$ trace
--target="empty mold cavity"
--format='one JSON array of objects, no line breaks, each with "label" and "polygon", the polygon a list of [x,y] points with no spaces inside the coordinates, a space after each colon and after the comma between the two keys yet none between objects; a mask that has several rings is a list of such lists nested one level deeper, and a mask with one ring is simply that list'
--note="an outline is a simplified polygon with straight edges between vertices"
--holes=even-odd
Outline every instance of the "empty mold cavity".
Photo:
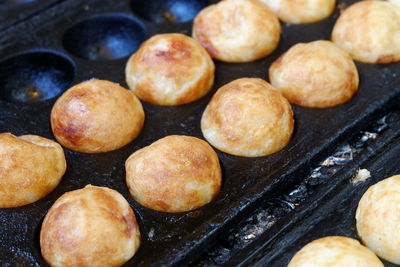
[{"label": "empty mold cavity", "polygon": [[65,57],[56,53],[44,51],[35,51],[18,55],[8,59],[0,63],[0,99],[8,102],[25,103],[33,103],[43,101],[58,96],[72,84],[74,78],[75,70],[73,63]]},{"label": "empty mold cavity", "polygon": [[209,4],[209,0],[149,0],[145,1],[141,0],[131,0],[131,6],[132,10],[137,16],[149,21],[156,23],[171,22],[184,22],[192,20],[196,16],[198,12]]},{"label": "empty mold cavity", "polygon": [[142,24],[129,17],[117,15],[100,15],[80,22],[70,28],[64,35],[63,42],[65,49],[74,55],[87,60],[92,60],[103,59],[107,60],[123,58],[135,52],[146,37],[145,29]]}]

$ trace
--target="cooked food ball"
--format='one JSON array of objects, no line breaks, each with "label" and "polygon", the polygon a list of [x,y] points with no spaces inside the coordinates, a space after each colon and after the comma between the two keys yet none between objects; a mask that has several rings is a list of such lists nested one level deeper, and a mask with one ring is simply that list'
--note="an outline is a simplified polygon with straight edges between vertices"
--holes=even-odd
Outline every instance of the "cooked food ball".
[{"label": "cooked food ball", "polygon": [[277,17],[271,10],[262,3],[257,0],[227,0],[211,5],[202,10],[196,17],[193,24],[193,37],[199,41],[208,51],[213,58],[227,62],[247,62],[256,60],[266,56],[273,52],[279,43],[281,28]]},{"label": "cooked food ball", "polygon": [[195,101],[202,97],[211,90],[214,80],[215,67],[211,58],[203,47],[194,39],[185,35],[176,33],[172,34],[160,34],[152,37],[141,45],[140,49],[130,57],[125,70],[127,83],[132,91],[141,99],[152,104],[165,105],[180,105]]},{"label": "cooked food ball", "polygon": [[298,43],[292,47],[272,64],[269,70],[269,76],[271,83],[275,88],[279,89],[282,93],[291,103],[307,107],[323,108],[335,106],[343,103],[347,101],[356,93],[359,83],[359,78],[357,69],[350,55],[330,41],[325,41],[321,40],[308,43]]},{"label": "cooked food ball", "polygon": [[40,241],[41,253],[47,264],[59,267],[75,266],[86,267],[120,266],[132,258],[135,253],[138,249],[140,244],[140,231],[134,214],[128,203],[121,194],[114,190],[107,188],[88,185],[85,188],[65,193],[56,201],[50,209],[45,217],[41,228],[40,237]]},{"label": "cooked food ball", "polygon": [[341,15],[334,26],[332,34],[332,40],[339,46],[349,52],[354,59],[366,63],[378,63],[378,64],[395,62],[400,60],[400,11],[396,6],[391,3],[383,1],[360,1],[347,8]]},{"label": "cooked food ball", "polygon": [[377,254],[380,257],[395,264],[400,264],[400,233],[399,229],[400,223],[400,175],[396,175],[379,182],[368,189],[362,197],[358,205],[356,213],[356,225],[358,233],[364,244]]},{"label": "cooked food ball", "polygon": [[62,147],[57,143],[51,140],[35,135],[25,135],[17,137],[9,133],[0,133],[0,208],[7,208],[23,206],[34,202],[44,197],[54,189],[59,183],[66,170],[66,161]]},{"label": "cooked food ball", "polygon": [[133,93],[117,84],[109,81],[101,80],[90,80],[74,86],[66,91],[56,102],[51,112],[51,125],[55,138],[64,146],[75,151],[87,153],[98,153],[111,151],[119,148],[127,144],[137,137],[141,130],[143,125],[145,116],[141,103]]},{"label": "cooked food ball", "polygon": [[292,135],[294,126],[293,113],[290,105],[280,92],[261,79],[255,78],[242,78],[231,82],[220,88],[215,94],[203,113],[201,121],[201,128],[204,136],[213,146],[226,153],[239,156],[254,157],[269,155],[280,150],[288,144]]},{"label": "cooked food ball", "polygon": [[182,212],[196,209],[212,201],[219,194],[221,183],[221,169],[218,157],[214,150],[204,141],[194,137],[173,135],[165,137],[148,146],[141,149],[132,154],[126,161],[126,179],[129,190],[133,198],[145,207],[156,210],[166,212]]},{"label": "cooked food ball", "polygon": [[259,0],[266,4],[281,20],[288,23],[297,24],[310,23],[319,21],[328,17],[334,12],[336,0]]},{"label": "cooked food ball", "polygon": [[298,252],[295,255],[289,263],[288,267],[350,267],[382,267],[384,266],[375,254],[367,248],[363,246],[356,240],[351,238],[339,236],[330,236],[315,240],[306,245]]}]

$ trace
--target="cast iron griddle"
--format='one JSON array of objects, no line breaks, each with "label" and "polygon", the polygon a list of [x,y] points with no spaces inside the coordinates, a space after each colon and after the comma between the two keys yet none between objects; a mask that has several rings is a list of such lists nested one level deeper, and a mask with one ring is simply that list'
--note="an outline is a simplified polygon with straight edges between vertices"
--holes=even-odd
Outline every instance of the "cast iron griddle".
[{"label": "cast iron griddle", "polygon": [[[258,261],[246,262],[253,266],[283,266],[287,265],[295,253],[308,243],[316,239],[327,236],[338,235],[351,237],[360,240],[357,234],[355,219],[355,215],[358,204],[362,196],[370,186],[386,178],[400,173],[400,139],[397,134],[397,138],[390,143],[379,153],[371,159],[363,163],[360,167],[368,169],[371,173],[372,177],[365,181],[355,184],[351,182],[352,176],[348,176],[334,186],[330,185],[329,192],[322,197],[310,200],[310,202],[318,201],[318,208],[306,208],[303,213],[301,221],[287,230],[285,234],[275,240],[275,243]],[[387,267],[398,266],[381,259]]]},{"label": "cast iron griddle", "polygon": [[[220,86],[237,78],[246,77],[260,77],[266,79],[267,70],[271,62],[295,43],[329,38],[332,27],[339,13],[338,9],[329,19],[309,25],[283,25],[282,39],[278,48],[271,56],[255,62],[242,64],[230,64],[217,62],[216,79],[213,89],[207,96],[193,103],[176,107],[164,107],[143,103],[146,115],[144,129],[137,139],[128,145],[116,151],[94,155],[78,153],[65,149],[68,169],[60,185],[44,199],[24,207],[0,210],[1,226],[0,263],[5,266],[44,266],[39,247],[39,233],[42,219],[54,201],[65,192],[83,187],[88,184],[110,187],[119,191],[127,199],[137,215],[142,235],[142,246],[127,266],[137,265],[141,266],[178,265],[191,263],[237,220],[256,207],[258,202],[280,192],[297,181],[306,166],[333,150],[339,141],[361,129],[400,93],[399,78],[400,73],[399,64],[381,65],[357,64],[360,74],[361,83],[358,94],[350,101],[338,107],[326,109],[311,109],[294,106],[296,126],[292,142],[284,149],[274,155],[258,158],[241,158],[218,152],[223,170],[223,183],[221,192],[216,200],[202,208],[191,212],[172,214],[153,211],[139,205],[131,199],[125,181],[124,162],[131,153],[167,135],[176,134],[190,135],[203,138],[200,129],[201,114],[211,97]],[[35,134],[54,139],[50,129],[49,118],[51,108],[59,94],[69,86],[91,78],[105,79],[118,82],[127,88],[124,78],[124,69],[127,57],[144,40],[157,33],[172,32],[191,34],[191,21],[178,23],[165,20],[186,20],[177,7],[169,4],[178,1],[193,13],[210,1],[193,0],[187,1],[63,0],[28,20],[16,24],[0,33],[0,132],[11,132],[16,135]],[[339,1],[339,4],[349,4],[356,1]],[[20,34],[18,38],[9,38],[13,34]]]},{"label": "cast iron griddle", "polygon": [[[397,99],[383,112],[384,116],[350,139],[341,144],[335,151],[334,156],[330,156],[319,163],[324,170],[314,167],[312,173],[317,175],[306,176],[299,184],[292,187],[284,194],[278,197],[284,199],[295,205],[287,215],[276,222],[266,230],[259,234],[246,246],[242,246],[240,250],[231,252],[231,257],[218,265],[235,266],[285,266],[296,252],[304,245],[300,245],[305,240],[316,239],[324,235],[326,231],[335,230],[329,235],[343,235],[357,238],[354,228],[354,213],[350,213],[352,208],[356,206],[361,196],[357,197],[348,190],[358,190],[364,183],[354,185],[350,182],[359,169],[365,168],[378,175],[381,169],[374,170],[371,166],[383,161],[388,165],[388,170],[398,171],[399,167],[396,161],[390,162],[390,157],[399,156],[395,154],[386,155],[386,151],[397,145],[400,135],[400,112]],[[252,214],[260,211],[270,213],[268,203],[258,208]],[[216,253],[218,250],[211,250],[208,254]],[[229,231],[238,231],[236,226]],[[323,219],[324,223],[320,228],[319,224]],[[283,215],[275,215],[272,211],[274,217]],[[206,265],[210,260],[209,255]],[[244,234],[240,233],[242,239]],[[300,185],[305,185],[304,189]],[[334,213],[335,217],[330,216]]]}]

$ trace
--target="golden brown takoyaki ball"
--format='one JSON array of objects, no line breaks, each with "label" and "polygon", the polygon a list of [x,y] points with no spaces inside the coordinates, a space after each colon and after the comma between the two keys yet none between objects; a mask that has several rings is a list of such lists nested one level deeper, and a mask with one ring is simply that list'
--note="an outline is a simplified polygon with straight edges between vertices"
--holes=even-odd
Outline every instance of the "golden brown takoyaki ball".
[{"label": "golden brown takoyaki ball", "polygon": [[345,10],[338,19],[333,29],[332,36],[333,42],[351,54],[354,59],[366,63],[379,63],[377,64],[396,62],[400,60],[400,9],[391,3],[383,1],[361,1],[352,5]]},{"label": "golden brown takoyaki ball", "polygon": [[17,207],[32,203],[42,198],[52,191],[59,183],[66,170],[66,161],[62,147],[57,143],[51,140],[35,135],[25,135],[17,137],[9,133],[0,133],[0,171],[1,175],[0,182],[0,208],[4,208]]},{"label": "golden brown takoyaki ball", "polygon": [[264,80],[256,78],[241,78],[233,81],[223,86],[217,91],[204,111],[201,121],[201,128],[204,136],[208,142],[218,149],[226,153],[239,156],[254,157],[269,155],[278,151],[285,147],[289,142],[291,138],[294,126],[293,113],[289,102],[283,97],[281,93],[270,85]]},{"label": "golden brown takoyaki ball", "polygon": [[67,90],[56,102],[51,112],[51,125],[55,138],[64,146],[75,151],[87,153],[97,153],[106,152],[117,149],[127,144],[137,137],[141,130],[144,123],[144,112],[141,103],[133,93],[117,84],[109,81],[101,80],[90,80],[76,85]]},{"label": "golden brown takoyaki ball", "polygon": [[279,89],[282,93],[291,103],[307,107],[325,108],[335,106],[343,103],[349,100],[357,91],[359,83],[359,78],[356,66],[348,53],[329,41],[320,40],[308,43],[299,43],[293,46],[270,66],[269,72],[269,76],[271,83],[275,88]]},{"label": "golden brown takoyaki ball", "polygon": [[259,0],[264,3],[283,21],[288,23],[297,24],[310,23],[319,21],[328,17],[334,12],[336,0]]},{"label": "golden brown takoyaki ball", "polygon": [[128,187],[133,198],[142,205],[151,209],[167,212],[182,212],[196,209],[212,201],[219,194],[221,183],[221,169],[217,155],[207,142],[194,137],[187,136],[172,135],[163,138],[146,147],[135,152],[126,160],[126,179]]},{"label": "golden brown takoyaki ball", "polygon": [[365,245],[373,251],[380,257],[395,264],[400,264],[400,233],[399,229],[400,223],[400,175],[396,175],[381,181],[369,188],[362,197],[358,205],[356,213],[356,225],[358,233]]},{"label": "golden brown takoyaki ball", "polygon": [[288,267],[350,267],[348,266],[357,267],[382,267],[384,266],[375,254],[366,247],[362,246],[357,240],[351,238],[339,236],[329,236],[315,240],[309,243],[296,253],[289,263]]},{"label": "golden brown takoyaki ball", "polygon": [[273,52],[279,43],[281,28],[277,17],[271,10],[262,3],[257,0],[226,0],[207,7],[200,12],[196,17],[193,24],[193,30],[192,35],[196,39],[205,47],[213,58],[227,62],[247,62],[256,60],[266,56]]},{"label": "golden brown takoyaki ball", "polygon": [[140,231],[134,214],[128,203],[121,194],[114,190],[107,188],[88,185],[85,188],[68,192],[62,195],[52,206],[45,217],[41,228],[40,237],[40,244],[42,255],[45,260],[50,266],[65,267],[89,267],[120,266],[129,260],[135,253],[140,245]]},{"label": "golden brown takoyaki ball", "polygon": [[213,87],[215,67],[213,61],[206,51],[197,41],[190,37],[182,34],[173,33],[155,35],[141,45],[140,49],[130,57],[125,70],[127,84],[132,91],[141,99],[147,102],[160,105],[180,105],[195,101],[205,95]]}]

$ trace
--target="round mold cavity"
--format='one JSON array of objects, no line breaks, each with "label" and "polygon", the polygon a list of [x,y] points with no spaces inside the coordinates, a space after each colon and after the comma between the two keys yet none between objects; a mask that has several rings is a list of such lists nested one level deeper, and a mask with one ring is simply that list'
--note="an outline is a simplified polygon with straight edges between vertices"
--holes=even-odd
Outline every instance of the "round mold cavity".
[{"label": "round mold cavity", "polygon": [[59,95],[65,91],[73,82],[75,74],[75,67],[71,60],[60,54],[48,51],[31,51],[10,58],[0,63],[0,99],[8,102],[19,103],[32,103],[41,102]]},{"label": "round mold cavity", "polygon": [[193,19],[197,14],[200,10],[209,5],[209,0],[149,0],[145,1],[141,0],[131,0],[131,6],[132,10],[137,16],[149,21],[156,23],[162,23],[166,22],[177,23],[189,21]]},{"label": "round mold cavity", "polygon": [[115,15],[102,15],[93,17],[80,22],[71,27],[64,35],[63,42],[65,49],[72,54],[78,57],[88,60],[96,60],[100,59],[105,60],[110,60],[123,58],[131,54],[137,50],[146,37],[146,33],[142,24],[127,16]]}]

